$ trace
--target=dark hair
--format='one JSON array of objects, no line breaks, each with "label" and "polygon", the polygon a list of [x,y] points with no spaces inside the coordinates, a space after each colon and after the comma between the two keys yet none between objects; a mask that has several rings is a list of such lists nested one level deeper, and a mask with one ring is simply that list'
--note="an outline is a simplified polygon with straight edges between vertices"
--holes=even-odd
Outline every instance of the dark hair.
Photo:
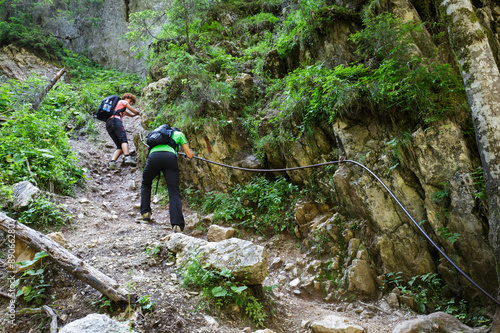
[{"label": "dark hair", "polygon": [[133,105],[134,104],[136,103],[136,96],[130,93],[126,93],[122,96],[122,100],[127,99],[127,98],[131,100]]}]

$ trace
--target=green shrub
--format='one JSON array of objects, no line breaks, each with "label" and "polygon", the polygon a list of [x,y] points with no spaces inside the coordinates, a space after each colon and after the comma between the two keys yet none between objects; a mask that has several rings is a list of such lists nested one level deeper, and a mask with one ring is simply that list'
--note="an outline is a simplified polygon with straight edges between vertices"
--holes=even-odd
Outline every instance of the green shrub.
[{"label": "green shrub", "polygon": [[72,216],[68,214],[58,206],[52,202],[44,195],[38,197],[30,203],[27,209],[19,214],[18,221],[29,226],[34,229],[44,231],[59,228],[72,220]]},{"label": "green shrub", "polygon": [[210,192],[205,195],[202,205],[202,210],[206,212],[214,212],[214,221],[222,220],[229,221],[238,220],[244,226],[255,230],[262,233],[272,230],[277,233],[286,230],[292,231],[293,227],[293,207],[297,198],[298,190],[297,186],[291,184],[283,178],[278,178],[274,180],[269,180],[263,177],[256,177],[245,185],[238,185],[228,194],[214,192]]},{"label": "green shrub", "polygon": [[210,270],[202,266],[200,260],[200,255],[192,255],[189,260],[182,267],[182,274],[183,278],[182,283],[183,287],[201,291],[201,295],[209,304],[219,308],[225,307],[231,304],[235,304],[244,309],[246,313],[256,326],[263,326],[265,320],[268,315],[264,311],[262,303],[254,296],[250,292],[247,286],[238,284],[231,275],[230,271],[226,269],[221,271]]},{"label": "green shrub", "polygon": [[13,184],[22,180],[35,180],[38,186],[45,190],[53,189],[56,193],[72,194],[73,185],[84,178],[84,171],[77,166],[77,160],[69,145],[67,136],[57,119],[53,117],[41,117],[37,114],[24,109],[11,118],[0,127],[0,165],[2,178],[8,184]]}]

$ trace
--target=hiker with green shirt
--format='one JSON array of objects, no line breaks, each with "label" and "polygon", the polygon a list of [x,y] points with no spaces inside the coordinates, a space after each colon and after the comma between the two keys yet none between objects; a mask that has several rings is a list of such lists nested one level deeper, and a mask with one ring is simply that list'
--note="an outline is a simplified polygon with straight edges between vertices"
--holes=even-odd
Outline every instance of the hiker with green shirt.
[{"label": "hiker with green shirt", "polygon": [[151,192],[153,180],[162,172],[166,181],[169,197],[169,206],[170,222],[174,232],[181,232],[184,228],[184,217],[182,211],[182,206],[179,186],[180,180],[178,163],[177,146],[181,146],[188,158],[192,158],[193,154],[188,144],[185,136],[181,131],[176,128],[172,128],[171,139],[171,144],[161,144],[155,146],[150,150],[143,173],[141,188],[141,200],[140,209],[141,217],[136,220],[136,222],[146,224],[150,222],[151,216]]}]

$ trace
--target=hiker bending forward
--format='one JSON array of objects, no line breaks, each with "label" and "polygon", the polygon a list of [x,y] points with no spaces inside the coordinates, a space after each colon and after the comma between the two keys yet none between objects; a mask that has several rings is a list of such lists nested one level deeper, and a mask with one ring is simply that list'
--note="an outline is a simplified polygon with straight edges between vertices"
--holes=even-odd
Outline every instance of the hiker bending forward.
[{"label": "hiker bending forward", "polygon": [[[165,178],[169,196],[169,206],[170,222],[174,232],[179,232],[184,230],[185,223],[182,211],[182,206],[179,186],[180,180],[176,149],[166,144],[154,146],[149,153],[143,173],[141,188],[141,200],[140,209],[141,217],[135,221],[139,223],[149,223],[151,218],[151,205],[150,207],[152,183],[157,175],[162,172]],[[180,131],[175,130],[172,134],[172,138],[175,142],[176,146],[180,145],[188,158],[192,158],[193,154],[188,145],[185,135]]]},{"label": "hiker bending forward", "polygon": [[129,146],[125,130],[121,119],[125,116],[133,117],[139,114],[139,112],[131,106],[137,101],[135,95],[129,93],[125,93],[122,98],[117,104],[114,110],[120,110],[110,117],[106,122],[106,129],[116,146],[116,149],[112,156],[111,161],[108,163],[107,170],[119,170],[116,164],[116,161],[123,152],[124,155],[124,164],[135,166],[136,162],[129,156]]}]

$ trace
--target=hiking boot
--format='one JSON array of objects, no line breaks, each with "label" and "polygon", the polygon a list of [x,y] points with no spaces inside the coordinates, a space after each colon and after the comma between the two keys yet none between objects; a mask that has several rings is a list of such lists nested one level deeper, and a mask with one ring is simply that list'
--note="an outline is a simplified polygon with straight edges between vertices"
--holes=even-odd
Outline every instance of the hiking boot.
[{"label": "hiking boot", "polygon": [[117,166],[115,161],[111,161],[108,163],[107,170],[119,170],[118,166]]},{"label": "hiking boot", "polygon": [[173,228],[172,226],[174,233],[178,233],[182,232],[182,231],[179,225],[173,225]]},{"label": "hiking boot", "polygon": [[142,214],[141,217],[140,217],[136,219],[136,223],[147,224],[149,224],[151,219],[151,213],[149,212]]},{"label": "hiking boot", "polygon": [[124,164],[126,165],[135,166],[138,164],[131,158],[133,157],[127,156],[126,156],[124,160]]}]

